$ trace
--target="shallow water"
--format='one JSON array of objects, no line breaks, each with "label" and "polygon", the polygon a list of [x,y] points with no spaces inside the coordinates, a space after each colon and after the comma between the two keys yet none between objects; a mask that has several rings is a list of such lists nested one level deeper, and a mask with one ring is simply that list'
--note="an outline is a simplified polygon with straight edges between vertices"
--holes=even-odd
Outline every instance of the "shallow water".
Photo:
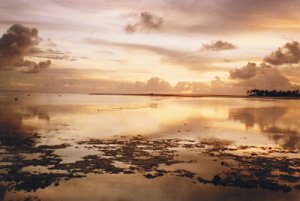
[{"label": "shallow water", "polygon": [[300,143],[300,100],[229,98],[211,98],[158,97],[136,96],[105,96],[74,94],[26,94],[2,93],[0,99],[0,200],[177,200],[297,200],[300,195],[300,157],[299,153]]}]

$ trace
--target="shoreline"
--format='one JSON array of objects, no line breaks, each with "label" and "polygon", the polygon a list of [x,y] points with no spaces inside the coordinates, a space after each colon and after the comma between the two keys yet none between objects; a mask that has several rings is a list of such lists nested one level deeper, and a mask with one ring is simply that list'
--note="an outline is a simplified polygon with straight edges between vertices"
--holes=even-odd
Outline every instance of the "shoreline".
[{"label": "shoreline", "polygon": [[168,97],[197,98],[210,98],[208,97],[215,98],[238,98],[257,99],[281,99],[296,100],[300,99],[300,97],[286,97],[272,96],[258,96],[238,95],[227,95],[207,94],[173,94],[153,93],[95,93],[75,92],[38,92],[18,91],[0,91],[0,94],[9,94],[13,93],[18,94],[61,94],[59,95],[68,94],[83,94],[97,96],[139,96],[160,97]]},{"label": "shoreline", "polygon": [[257,98],[272,99],[300,99],[300,97],[281,97],[263,96],[256,96],[238,95],[217,95],[211,94],[213,95],[207,94],[164,94],[146,93],[142,94],[126,93],[87,93],[90,95],[100,95],[121,96],[141,96],[160,97],[182,97],[201,98],[209,97],[218,98],[249,98],[253,99]]}]

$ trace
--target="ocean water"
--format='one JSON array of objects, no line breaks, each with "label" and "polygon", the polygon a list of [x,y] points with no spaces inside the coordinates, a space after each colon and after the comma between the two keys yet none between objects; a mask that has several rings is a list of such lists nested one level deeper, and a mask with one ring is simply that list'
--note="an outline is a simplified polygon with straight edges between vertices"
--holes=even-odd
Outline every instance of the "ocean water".
[{"label": "ocean water", "polygon": [[146,96],[90,95],[84,94],[0,93],[0,200],[89,200],[246,200],[300,200],[300,100],[283,99],[203,97],[199,98]]}]

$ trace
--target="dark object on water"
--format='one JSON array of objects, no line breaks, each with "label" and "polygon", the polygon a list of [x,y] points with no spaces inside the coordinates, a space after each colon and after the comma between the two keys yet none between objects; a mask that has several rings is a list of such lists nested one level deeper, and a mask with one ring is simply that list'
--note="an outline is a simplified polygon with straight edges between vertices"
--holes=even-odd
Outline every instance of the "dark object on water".
[{"label": "dark object on water", "polygon": [[223,185],[223,182],[220,176],[217,175],[213,177],[212,182],[214,185]]},{"label": "dark object on water", "polygon": [[0,186],[0,200],[3,200],[4,198],[5,193],[6,189],[2,186]]}]

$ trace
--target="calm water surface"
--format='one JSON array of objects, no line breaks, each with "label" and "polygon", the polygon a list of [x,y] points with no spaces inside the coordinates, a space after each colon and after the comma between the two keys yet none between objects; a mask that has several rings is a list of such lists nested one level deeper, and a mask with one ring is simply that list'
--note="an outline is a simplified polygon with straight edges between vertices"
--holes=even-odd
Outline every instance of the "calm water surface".
[{"label": "calm water surface", "polygon": [[131,200],[299,200],[300,194],[300,100],[221,98],[199,98],[124,96],[99,96],[76,94],[2,94],[0,96],[0,200]]}]

